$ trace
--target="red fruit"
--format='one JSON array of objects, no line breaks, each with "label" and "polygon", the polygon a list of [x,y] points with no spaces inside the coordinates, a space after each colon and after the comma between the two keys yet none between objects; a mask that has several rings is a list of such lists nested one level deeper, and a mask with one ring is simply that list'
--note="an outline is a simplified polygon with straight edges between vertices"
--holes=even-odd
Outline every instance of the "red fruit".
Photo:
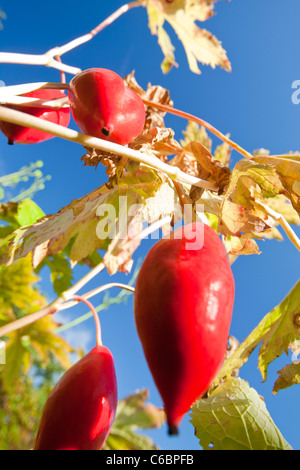
[{"label": "red fruit", "polygon": [[172,233],[170,238],[163,238],[151,248],[144,261],[137,278],[134,297],[134,311],[137,330],[151,372],[164,404],[170,434],[177,434],[180,422],[195,400],[202,396],[207,390],[221,366],[225,356],[234,300],[234,280],[226,252],[221,241],[215,232],[207,225],[200,223],[193,223],[176,230]]},{"label": "red fruit", "polygon": [[84,71],[76,75],[70,82],[69,97],[73,116],[78,126],[83,133],[123,145],[127,144],[130,142],[142,132],[145,122],[145,110],[144,105],[140,97],[132,90],[126,87],[121,77],[114,72],[110,70],[99,68],[93,68]]},{"label": "red fruit", "polygon": [[43,410],[35,443],[34,450],[99,450],[105,442],[113,422],[117,405],[117,385],[113,358],[110,351],[105,346],[96,346],[84,357],[67,371],[53,389],[47,400]]},{"label": "red fruit", "polygon": [[[0,121],[0,130],[6,135],[9,144],[17,143],[28,144],[38,143],[55,137],[54,135],[38,130],[10,123],[4,121]],[[50,107],[39,107],[20,105],[6,105],[6,107],[20,111],[40,118],[46,121],[49,121],[67,127],[70,120],[70,112],[69,107],[54,109]],[[62,91],[53,89],[40,89],[21,95],[23,96],[47,100],[53,100],[59,98],[67,97]]]}]

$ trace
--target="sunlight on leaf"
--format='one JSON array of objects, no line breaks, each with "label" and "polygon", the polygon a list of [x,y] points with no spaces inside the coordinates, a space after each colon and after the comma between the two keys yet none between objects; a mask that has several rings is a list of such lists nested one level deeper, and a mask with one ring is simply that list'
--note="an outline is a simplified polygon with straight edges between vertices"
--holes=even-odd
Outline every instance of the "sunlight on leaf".
[{"label": "sunlight on leaf", "polygon": [[201,399],[196,402],[192,408],[191,422],[195,429],[195,434],[204,450],[293,450],[284,438],[274,423],[267,409],[264,401],[252,387],[244,380],[231,378],[223,384],[219,386],[209,398]]}]

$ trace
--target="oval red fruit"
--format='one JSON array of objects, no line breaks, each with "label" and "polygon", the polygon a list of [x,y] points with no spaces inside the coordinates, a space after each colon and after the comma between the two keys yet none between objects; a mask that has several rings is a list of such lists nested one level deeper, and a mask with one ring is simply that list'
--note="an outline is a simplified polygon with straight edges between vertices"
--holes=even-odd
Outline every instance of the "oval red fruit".
[{"label": "oval red fruit", "polygon": [[134,297],[134,312],[137,331],[152,375],[164,404],[170,434],[176,434],[183,416],[190,408],[194,401],[206,392],[221,366],[225,356],[234,300],[234,280],[226,252],[220,239],[210,227],[199,222],[187,225],[174,231],[169,239],[164,237],[151,248],[144,261],[137,278]]},{"label": "oval red fruit", "polygon": [[62,377],[53,389],[47,400],[43,410],[33,450],[99,450],[105,442],[114,419],[117,405],[117,385],[113,358],[111,353],[105,346],[96,346],[84,357],[69,369]]},{"label": "oval red fruit", "polygon": [[[28,144],[39,143],[55,137],[54,135],[35,129],[22,126],[3,121],[0,121],[0,129],[8,139],[8,143],[11,144],[15,143]],[[20,105],[6,105],[6,107],[17,110],[56,124],[59,124],[65,127],[69,126],[70,118],[70,111],[69,107],[62,107],[58,109],[54,109],[50,107],[39,107]],[[52,100],[67,97],[61,90],[49,89],[40,89],[21,95],[22,96],[46,100]]]},{"label": "oval red fruit", "polygon": [[145,107],[139,95],[125,85],[121,77],[113,71],[100,68],[93,68],[84,71],[76,75],[70,82],[69,97],[73,116],[78,126],[83,133],[123,145],[130,143],[136,137],[142,132],[145,122]]}]

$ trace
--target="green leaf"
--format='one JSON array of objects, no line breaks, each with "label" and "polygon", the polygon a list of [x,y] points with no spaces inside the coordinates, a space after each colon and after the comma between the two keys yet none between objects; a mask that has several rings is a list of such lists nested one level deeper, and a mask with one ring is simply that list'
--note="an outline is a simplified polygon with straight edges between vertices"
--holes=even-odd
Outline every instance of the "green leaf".
[{"label": "green leaf", "polygon": [[16,217],[17,223],[18,221],[19,226],[24,226],[28,225],[28,226],[36,222],[40,219],[45,215],[41,208],[33,201],[29,199],[26,199],[19,203],[18,208],[18,212]]},{"label": "green leaf", "polygon": [[148,390],[142,390],[118,402],[116,416],[112,428],[105,445],[105,450],[149,450],[157,448],[151,439],[135,432],[138,429],[155,428],[160,426],[165,420],[165,414],[163,410],[158,408],[151,404],[145,404],[148,397]]},{"label": "green leaf", "polygon": [[46,258],[41,262],[36,270],[37,274],[46,265],[48,266],[51,272],[51,280],[54,290],[58,296],[70,287],[72,283],[73,277],[73,273],[69,262],[65,255],[62,252]]},{"label": "green leaf", "polygon": [[274,423],[267,409],[264,401],[252,387],[251,389],[248,383],[240,379],[235,379],[231,378],[217,388],[209,398],[201,399],[196,402],[192,408],[191,422],[195,429],[195,434],[204,450],[293,450],[284,438]]},{"label": "green leaf", "polygon": [[224,365],[212,385],[212,389],[223,378],[229,377],[234,369],[238,369],[246,362],[253,351],[261,341],[262,343],[259,353],[259,368],[264,380],[266,380],[267,374],[267,366],[284,352],[288,353],[288,348],[292,345],[294,341],[300,338],[299,312],[300,298],[300,281],[297,283],[281,303],[265,316],[257,326],[237,349],[229,359],[225,360]]}]

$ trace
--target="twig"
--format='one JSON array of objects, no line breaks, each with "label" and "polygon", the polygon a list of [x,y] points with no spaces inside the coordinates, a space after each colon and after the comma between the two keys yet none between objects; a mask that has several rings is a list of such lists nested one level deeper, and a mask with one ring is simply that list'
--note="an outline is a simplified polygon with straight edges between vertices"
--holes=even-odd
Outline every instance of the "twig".
[{"label": "twig", "polygon": [[89,41],[93,38],[106,27],[111,24],[123,14],[135,7],[140,6],[146,2],[143,0],[135,1],[130,3],[123,5],[88,33],[80,37],[79,37],[64,45],[59,47],[56,47],[48,51],[45,55],[52,57],[60,56]]},{"label": "twig", "polygon": [[62,295],[52,302],[52,303],[38,311],[7,324],[0,328],[0,337],[6,336],[7,334],[24,327],[29,325],[42,318],[50,314],[55,314],[58,310],[59,306],[67,300],[71,299],[78,291],[94,277],[102,271],[105,267],[103,263],[100,263],[88,273],[73,286],[62,294]]},{"label": "twig", "polygon": [[36,54],[26,54],[14,53],[0,52],[0,63],[26,64],[33,65],[43,65],[54,68],[62,72],[69,73],[75,75],[81,71],[79,67],[74,67],[61,63],[60,56],[89,41],[107,26],[109,25],[123,14],[131,9],[145,4],[145,0],[138,0],[124,5],[117,10],[88,33],[71,41],[71,42],[59,47],[54,47],[45,53],[40,55]]},{"label": "twig", "polygon": [[34,65],[42,65],[56,69],[70,74],[75,75],[80,72],[82,72],[80,68],[75,67],[64,64],[50,57],[46,54],[39,55],[35,54],[26,54],[16,53],[0,52],[0,63],[4,63]]},{"label": "twig", "polygon": [[[68,90],[70,85],[65,83],[47,82],[36,82],[2,87],[0,87],[0,101],[7,100],[11,98],[15,97],[15,95],[19,95],[27,93],[35,90],[42,89],[59,89]],[[29,98],[25,97],[24,100],[34,100],[37,98]]]},{"label": "twig", "polygon": [[221,140],[229,145],[243,156],[248,159],[253,159],[253,156],[248,152],[236,143],[223,134],[210,124],[200,118],[188,113],[169,106],[153,102],[143,99],[144,104],[148,106],[153,107],[158,109],[178,116],[188,120],[193,121],[200,125],[204,127],[219,138]]},{"label": "twig", "polygon": [[[87,300],[88,299],[108,289],[116,287],[127,290],[133,292],[134,292],[135,288],[128,285],[120,283],[108,283],[92,290],[81,296],[82,298]],[[70,301],[64,303],[58,306],[57,311],[62,311],[77,305],[77,303],[79,302],[70,300]]]},{"label": "twig", "polygon": [[187,174],[182,171],[177,167],[164,163],[156,157],[129,148],[124,146],[97,138],[82,134],[76,131],[22,112],[0,106],[0,120],[9,122],[27,127],[31,127],[82,145],[86,147],[99,149],[103,151],[123,156],[151,167],[157,170],[165,173],[171,178],[186,184],[198,186],[213,191],[217,191],[218,187],[214,183],[203,180]]}]

